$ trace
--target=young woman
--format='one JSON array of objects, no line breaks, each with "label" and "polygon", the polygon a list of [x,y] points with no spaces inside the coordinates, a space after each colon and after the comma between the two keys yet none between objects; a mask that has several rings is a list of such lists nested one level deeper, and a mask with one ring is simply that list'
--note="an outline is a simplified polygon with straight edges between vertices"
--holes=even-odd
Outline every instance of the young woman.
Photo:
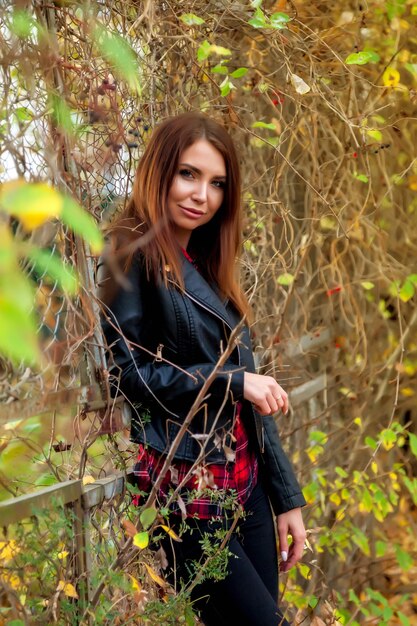
[{"label": "young woman", "polygon": [[[187,113],[164,121],[155,129],[137,168],[131,199],[122,215],[112,225],[109,235],[111,253],[105,254],[99,271],[100,295],[103,305],[102,326],[115,363],[110,367],[112,394],[122,393],[138,411],[132,420],[132,440],[140,444],[135,472],[140,490],[149,493],[190,410],[210,375],[209,385],[182,438],[157,492],[160,507],[169,504],[171,526],[183,538],[181,543],[166,541],[164,545],[173,579],[190,583],[194,576],[191,563],[202,559],[203,546],[220,536],[230,555],[222,581],[207,565],[201,584],[195,585],[191,594],[206,626],[234,625],[269,626],[288,624],[278,609],[278,562],[275,535],[275,515],[281,556],[281,571],[285,572],[301,558],[306,537],[300,507],[306,504],[290,464],[280,444],[273,413],[288,411],[288,395],[273,377],[256,374],[247,324],[248,304],[236,278],[236,258],[239,252],[241,235],[240,176],[238,160],[232,140],[222,125],[200,113]],[[220,368],[216,363],[229,345],[229,355]],[[235,507],[243,508],[243,516],[236,525]],[[293,537],[289,548],[287,536]]]}]

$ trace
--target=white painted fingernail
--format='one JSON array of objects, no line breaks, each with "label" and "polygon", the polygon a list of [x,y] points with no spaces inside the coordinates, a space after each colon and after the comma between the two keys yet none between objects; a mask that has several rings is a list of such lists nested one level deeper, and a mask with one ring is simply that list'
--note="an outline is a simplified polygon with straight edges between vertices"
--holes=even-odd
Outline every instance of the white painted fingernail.
[{"label": "white painted fingernail", "polygon": [[282,559],[285,563],[287,561],[288,557],[288,555],[286,551],[282,551],[281,554]]}]

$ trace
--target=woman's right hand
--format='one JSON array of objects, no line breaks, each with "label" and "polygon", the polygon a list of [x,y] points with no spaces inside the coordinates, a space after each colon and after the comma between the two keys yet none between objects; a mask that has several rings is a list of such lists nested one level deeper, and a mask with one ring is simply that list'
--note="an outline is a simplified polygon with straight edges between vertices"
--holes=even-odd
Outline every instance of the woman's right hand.
[{"label": "woman's right hand", "polygon": [[273,377],[244,372],[244,398],[253,403],[258,413],[262,415],[268,415],[272,414],[282,408],[283,413],[287,415],[288,409],[288,395],[280,385],[276,381]]}]

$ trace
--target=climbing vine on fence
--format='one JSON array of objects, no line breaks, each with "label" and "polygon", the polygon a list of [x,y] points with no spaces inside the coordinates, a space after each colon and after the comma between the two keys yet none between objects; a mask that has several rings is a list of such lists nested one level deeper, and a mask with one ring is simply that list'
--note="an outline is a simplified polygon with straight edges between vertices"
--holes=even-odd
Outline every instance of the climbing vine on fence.
[{"label": "climbing vine on fence", "polygon": [[[225,124],[238,144],[244,178],[244,239],[241,274],[254,310],[254,345],[260,371],[274,375],[289,390],[325,372],[327,389],[277,420],[284,444],[296,464],[308,503],[304,514],[310,533],[303,563],[280,582],[284,598],[305,624],[412,624],[416,614],[415,551],[417,438],[415,406],[417,362],[416,326],[417,175],[415,110],[417,99],[417,3],[413,0],[377,0],[365,3],[287,1],[153,1],[77,2],[22,1],[0,8],[2,98],[0,110],[0,236],[0,347],[1,353],[0,494],[3,499],[70,478],[94,479],[131,464],[135,452],[125,433],[102,435],[101,423],[107,404],[105,353],[98,322],[99,304],[94,295],[94,268],[102,243],[101,232],[128,198],[135,167],[155,125],[167,115],[199,108]],[[103,575],[127,612],[126,593],[136,600],[137,612],[174,620],[180,615],[193,624],[191,611],[183,597],[162,607],[158,585],[144,565],[128,582],[103,561]],[[0,568],[8,572],[0,620],[18,620],[36,598],[37,590],[12,577],[13,567],[20,572],[26,537],[16,530],[1,543]],[[126,515],[127,501],[115,507],[110,521],[97,521],[96,531],[104,536],[115,523],[114,553],[124,544],[121,521]],[[78,582],[64,578],[43,599],[47,611]],[[292,350],[305,334],[314,338],[327,331],[330,338],[325,348]],[[138,558],[158,576],[163,575],[140,542]],[[153,531],[137,525],[138,542],[152,540]],[[116,613],[102,612],[101,623],[118,623]],[[59,572],[65,563],[55,549],[50,556]],[[105,401],[100,411],[87,403]]]}]

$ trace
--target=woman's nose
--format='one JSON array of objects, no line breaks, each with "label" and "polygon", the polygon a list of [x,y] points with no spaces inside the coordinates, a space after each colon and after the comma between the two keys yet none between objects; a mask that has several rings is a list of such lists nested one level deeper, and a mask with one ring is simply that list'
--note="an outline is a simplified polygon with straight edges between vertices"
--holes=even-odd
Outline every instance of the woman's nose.
[{"label": "woman's nose", "polygon": [[193,190],[193,199],[194,199],[199,202],[205,202],[207,199],[208,189],[208,185],[209,184],[204,181],[198,181],[195,186]]}]

